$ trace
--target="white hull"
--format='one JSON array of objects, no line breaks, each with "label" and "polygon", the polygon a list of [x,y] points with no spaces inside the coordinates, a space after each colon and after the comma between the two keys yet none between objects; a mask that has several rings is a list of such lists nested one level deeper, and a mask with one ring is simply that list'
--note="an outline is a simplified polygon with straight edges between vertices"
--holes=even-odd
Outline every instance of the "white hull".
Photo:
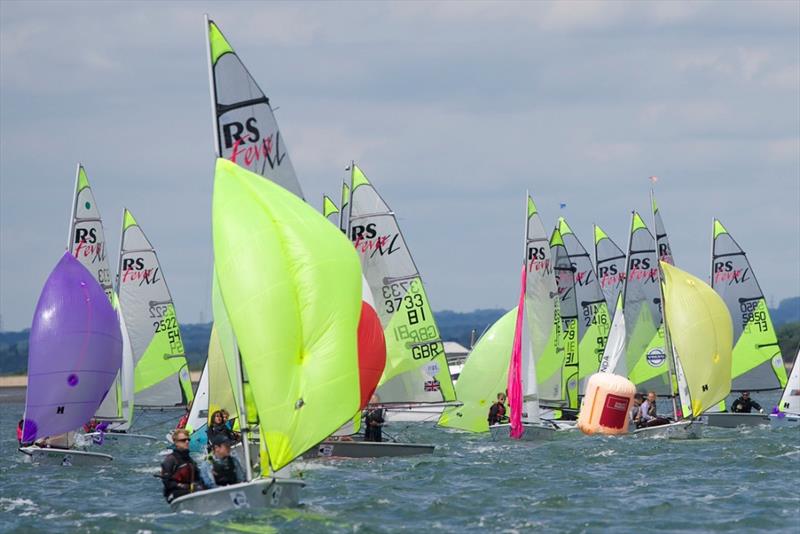
[{"label": "white hull", "polygon": [[435,451],[435,445],[386,442],[344,441],[325,441],[303,455],[307,459],[322,457],[370,458],[385,457],[401,457],[431,454]]},{"label": "white hull", "polygon": [[107,454],[71,449],[43,448],[35,446],[20,447],[20,452],[25,453],[27,461],[43,465],[80,466],[92,466],[106,464],[112,461],[113,457]]},{"label": "white hull", "polygon": [[749,427],[769,424],[769,415],[758,413],[726,413],[706,413],[703,417],[708,426],[728,428],[736,428],[741,426],[745,426]]},{"label": "white hull", "polygon": [[[104,441],[112,441],[120,439],[122,440],[133,439],[139,439],[151,441],[160,441],[157,437],[149,435],[131,433],[114,431],[104,432]],[[84,435],[91,437],[97,437],[101,434],[98,432],[93,432]]]},{"label": "white hull", "polygon": [[[556,429],[553,425],[546,423],[523,423],[523,434],[520,439],[522,441],[539,442],[553,439]],[[494,440],[511,440],[510,433],[510,424],[499,424],[490,427],[490,431]]]},{"label": "white hull", "polygon": [[681,421],[673,423],[650,427],[641,428],[634,431],[633,435],[639,438],[657,438],[680,439],[698,439],[702,436],[704,424],[698,421]]},{"label": "white hull", "polygon": [[800,427],[800,414],[785,413],[780,416],[776,414],[771,414],[768,416],[770,425],[774,428],[791,427]]},{"label": "white hull", "polygon": [[200,491],[177,498],[170,503],[171,511],[180,512],[187,511],[202,514],[216,514],[230,510],[246,508],[285,508],[298,506],[300,490],[306,485],[298,480],[274,478],[258,479],[252,481]]}]

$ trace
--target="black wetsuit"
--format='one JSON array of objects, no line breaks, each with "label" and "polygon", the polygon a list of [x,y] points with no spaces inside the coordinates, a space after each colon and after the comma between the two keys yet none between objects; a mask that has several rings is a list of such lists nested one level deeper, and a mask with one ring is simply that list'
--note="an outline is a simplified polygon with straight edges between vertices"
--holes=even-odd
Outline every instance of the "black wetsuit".
[{"label": "black wetsuit", "polygon": [[762,408],[760,404],[753,400],[749,398],[745,399],[745,398],[741,396],[735,400],[730,410],[735,413],[751,413],[751,409],[761,410]]},{"label": "black wetsuit", "polygon": [[225,424],[221,424],[217,425],[211,426],[207,428],[208,450],[211,450],[213,441],[216,436],[220,435],[224,435],[229,440],[234,441],[238,441],[234,432]]},{"label": "black wetsuit", "polygon": [[214,479],[217,486],[224,486],[241,482],[239,471],[236,461],[230,456],[223,458],[215,458],[212,456],[211,460]]},{"label": "black wetsuit", "polygon": [[[378,408],[372,409],[367,412],[365,418],[365,436],[363,440],[373,442],[382,442],[382,426],[384,422],[384,413],[383,409]],[[375,423],[374,425],[370,423]]]},{"label": "black wetsuit", "polygon": [[163,493],[166,500],[170,502],[176,498],[200,490],[205,489],[197,465],[191,457],[188,450],[180,450],[176,449],[166,456],[161,465],[161,477],[164,487]]},{"label": "black wetsuit", "polygon": [[498,401],[493,404],[490,408],[488,418],[488,422],[490,426],[493,425],[507,422],[506,411],[505,405]]}]

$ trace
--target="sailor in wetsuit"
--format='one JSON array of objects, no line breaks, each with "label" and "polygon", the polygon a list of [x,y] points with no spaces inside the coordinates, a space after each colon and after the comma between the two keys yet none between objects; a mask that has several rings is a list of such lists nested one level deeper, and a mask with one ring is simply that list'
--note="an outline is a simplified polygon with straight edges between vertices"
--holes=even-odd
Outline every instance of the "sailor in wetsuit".
[{"label": "sailor in wetsuit", "polygon": [[750,394],[749,391],[743,391],[740,397],[735,400],[730,410],[735,413],[751,413],[751,409],[755,409],[762,413],[764,412],[760,404],[750,398]]},{"label": "sailor in wetsuit", "polygon": [[505,405],[506,397],[505,393],[497,393],[497,401],[491,405],[488,417],[488,422],[490,426],[498,424],[507,423],[509,418],[506,415],[506,409]]},{"label": "sailor in wetsuit", "polygon": [[207,488],[211,488],[219,486],[225,486],[242,482],[245,480],[245,475],[241,465],[237,459],[231,455],[231,446],[237,443],[222,435],[216,435],[212,443],[213,451],[208,460],[202,465],[201,473],[204,483]]},{"label": "sailor in wetsuit", "polygon": [[236,434],[230,427],[225,420],[224,415],[222,410],[217,410],[212,415],[211,422],[206,431],[207,435],[208,449],[211,453],[214,440],[218,436],[223,436],[229,440],[234,442],[238,441]]},{"label": "sailor in wetsuit", "polygon": [[198,467],[190,455],[189,448],[189,434],[184,428],[173,431],[172,438],[174,445],[173,451],[165,457],[161,465],[161,477],[164,487],[163,492],[165,499],[169,502],[184,495],[205,489]]},{"label": "sailor in wetsuit", "polygon": [[[371,442],[382,442],[382,428],[385,422],[384,417],[384,410],[378,406],[366,409],[364,421],[365,427],[365,433],[364,440]],[[378,403],[379,399],[377,395],[373,395],[370,400],[370,404],[374,405]]]}]

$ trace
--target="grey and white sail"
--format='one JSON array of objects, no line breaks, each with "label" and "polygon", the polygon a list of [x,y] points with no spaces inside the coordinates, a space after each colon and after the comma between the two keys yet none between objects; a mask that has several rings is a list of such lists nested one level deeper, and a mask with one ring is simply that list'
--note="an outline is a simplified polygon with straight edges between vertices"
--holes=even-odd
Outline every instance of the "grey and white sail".
[{"label": "grey and white sail", "polygon": [[536,206],[532,198],[528,196],[526,232],[525,237],[525,264],[527,272],[526,292],[525,299],[531,348],[536,367],[540,402],[549,405],[562,405],[564,401],[562,382],[563,376],[564,353],[558,342],[561,321],[559,316],[557,303],[558,291],[555,278],[548,235],[544,228]]},{"label": "grey and white sail", "polygon": [[360,257],[363,274],[370,288],[384,330],[387,352],[384,372],[376,392],[382,404],[403,403],[433,403],[455,400],[455,394],[440,335],[418,270],[409,251],[394,214],[358,166],[353,164],[351,168],[351,198],[349,214],[349,235]]},{"label": "grey and white sail", "polygon": [[183,344],[172,298],[155,250],[130,212],[125,210],[123,218],[123,230],[119,257],[118,282],[119,299],[130,339],[134,365],[135,401],[138,406],[177,406],[189,404],[193,395]]},{"label": "grey and white sail", "polygon": [[598,225],[594,225],[595,257],[595,265],[598,279],[607,303],[610,316],[614,317],[619,295],[622,293],[625,277],[626,255]]},{"label": "grey and white sail", "polygon": [[215,23],[206,18],[207,26],[209,72],[218,155],[277,183],[302,198],[303,194],[268,98],[260,88]]},{"label": "grey and white sail", "polygon": [[656,240],[658,255],[658,259],[671,265],[675,265],[666,230],[658,207],[654,195],[651,189],[651,200],[655,226],[656,236]]},{"label": "grey and white sail", "polygon": [[734,346],[732,367],[733,391],[751,391],[780,389],[786,385],[786,372],[776,334],[769,312],[766,300],[744,251],[720,222],[715,219],[713,233],[711,285],[724,301],[733,319]]},{"label": "grey and white sail", "polygon": [[569,258],[571,268],[573,272],[573,277],[578,319],[578,394],[583,395],[588,378],[597,371],[608,339],[611,321],[606,301],[589,254],[563,217],[559,219],[559,231]]}]

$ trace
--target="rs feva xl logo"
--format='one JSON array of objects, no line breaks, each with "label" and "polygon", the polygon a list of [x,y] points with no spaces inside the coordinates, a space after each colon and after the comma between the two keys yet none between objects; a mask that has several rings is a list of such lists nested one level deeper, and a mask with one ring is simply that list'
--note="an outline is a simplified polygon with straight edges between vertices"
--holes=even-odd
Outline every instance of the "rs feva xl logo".
[{"label": "rs feva xl logo", "polygon": [[159,268],[145,268],[145,260],[141,257],[136,258],[124,258],[122,261],[122,270],[121,283],[126,283],[139,281],[139,286],[144,284],[151,285],[161,280],[158,274]]},{"label": "rs feva xl logo", "polygon": [[255,117],[250,117],[243,122],[233,121],[223,124],[221,128],[223,137],[224,146],[226,150],[230,150],[228,157],[232,162],[249,167],[262,160],[272,169],[281,164],[286,155],[285,151],[281,151],[280,131],[276,131],[266,136],[262,136]]}]

